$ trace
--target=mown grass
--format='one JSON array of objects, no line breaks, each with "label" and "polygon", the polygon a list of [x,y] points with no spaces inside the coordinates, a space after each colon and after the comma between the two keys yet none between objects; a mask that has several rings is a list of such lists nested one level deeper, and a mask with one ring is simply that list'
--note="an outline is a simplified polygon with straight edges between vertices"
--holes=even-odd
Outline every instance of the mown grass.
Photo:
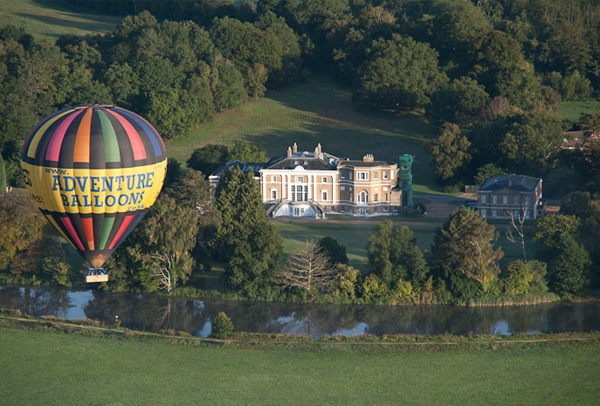
[{"label": "mown grass", "polygon": [[347,350],[347,344],[323,350],[252,349],[173,345],[165,341],[145,341],[85,336],[48,331],[29,331],[6,327],[0,329],[0,348],[3,366],[0,370],[0,399],[6,405],[55,405],[108,404],[139,405],[331,405],[335,404],[426,405],[591,405],[596,403],[600,392],[600,352],[597,346],[538,346],[526,349],[516,345],[464,350],[374,351]]},{"label": "mown grass", "polygon": [[11,25],[23,28],[30,34],[37,38],[47,38],[51,40],[57,39],[60,35],[71,34],[80,36],[92,33],[104,33],[114,30],[123,17],[118,17],[95,14],[89,14],[76,12],[66,7],[64,3],[59,0],[0,0],[0,26]]},{"label": "mown grass", "polygon": [[578,120],[582,113],[600,113],[600,101],[590,100],[591,101],[569,102],[562,102],[559,107],[558,112],[559,116],[572,120]]}]

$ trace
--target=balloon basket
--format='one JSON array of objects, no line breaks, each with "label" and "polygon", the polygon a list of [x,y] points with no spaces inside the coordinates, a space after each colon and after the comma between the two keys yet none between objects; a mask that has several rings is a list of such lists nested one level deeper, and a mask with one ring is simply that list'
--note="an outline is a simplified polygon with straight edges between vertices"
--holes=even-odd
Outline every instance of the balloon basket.
[{"label": "balloon basket", "polygon": [[90,268],[87,273],[85,277],[87,283],[107,282],[108,280],[108,275],[104,269],[105,268]]},{"label": "balloon basket", "polygon": [[86,275],[85,279],[87,283],[106,282],[108,281],[108,274],[103,274],[105,275]]}]

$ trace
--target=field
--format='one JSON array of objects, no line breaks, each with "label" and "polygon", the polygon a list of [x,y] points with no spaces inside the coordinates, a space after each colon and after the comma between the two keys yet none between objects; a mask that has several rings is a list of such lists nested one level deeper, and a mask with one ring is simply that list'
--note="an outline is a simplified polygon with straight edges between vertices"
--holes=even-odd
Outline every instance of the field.
[{"label": "field", "polygon": [[600,394],[600,352],[596,346],[571,348],[547,347],[521,348],[513,345],[496,349],[374,352],[368,351],[326,350],[244,349],[173,345],[168,343],[91,337],[47,331],[27,331],[5,327],[0,329],[0,349],[3,366],[0,370],[0,403],[8,405],[71,405],[94,404],[127,405],[339,405],[343,404],[416,405],[589,405],[596,404]]},{"label": "field", "polygon": [[105,33],[113,30],[122,18],[102,15],[77,13],[64,7],[60,0],[0,0],[0,27],[10,24],[24,29],[30,34],[37,38],[45,38],[53,40],[64,34],[83,35],[91,33]]}]

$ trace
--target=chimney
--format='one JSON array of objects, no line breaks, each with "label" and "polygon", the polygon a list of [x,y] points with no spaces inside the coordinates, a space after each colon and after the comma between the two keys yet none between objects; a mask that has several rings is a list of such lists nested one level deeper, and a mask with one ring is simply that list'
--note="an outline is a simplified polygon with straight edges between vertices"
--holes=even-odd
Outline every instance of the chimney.
[{"label": "chimney", "polygon": [[296,153],[297,153],[297,145],[295,142],[293,145],[293,151],[291,152]]},{"label": "chimney", "polygon": [[292,156],[292,151],[291,147],[288,147],[287,152],[287,156],[288,158]]},{"label": "chimney", "polygon": [[374,156],[372,154],[368,154],[363,157],[363,162],[367,163],[368,162],[374,162]]}]

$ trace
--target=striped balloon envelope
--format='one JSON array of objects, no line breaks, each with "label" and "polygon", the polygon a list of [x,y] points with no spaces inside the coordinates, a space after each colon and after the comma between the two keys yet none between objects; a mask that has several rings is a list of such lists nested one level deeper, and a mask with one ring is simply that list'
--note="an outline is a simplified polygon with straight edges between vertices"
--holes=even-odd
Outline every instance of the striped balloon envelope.
[{"label": "striped balloon envelope", "polygon": [[30,194],[44,215],[73,247],[88,261],[93,269],[100,269],[106,260],[136,226],[159,195],[165,178],[167,162],[165,146],[160,136],[150,123],[135,113],[118,107],[106,105],[77,105],[54,113],[40,121],[30,133],[21,150],[22,167],[25,183]]}]

